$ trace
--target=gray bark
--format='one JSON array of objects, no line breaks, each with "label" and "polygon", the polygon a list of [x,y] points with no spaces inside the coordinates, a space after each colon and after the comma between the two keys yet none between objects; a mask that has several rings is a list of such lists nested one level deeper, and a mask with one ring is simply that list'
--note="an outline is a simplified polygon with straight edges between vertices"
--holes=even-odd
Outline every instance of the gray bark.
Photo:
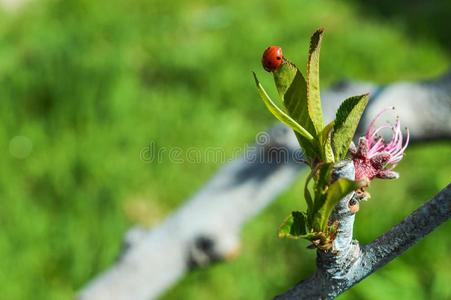
[{"label": "gray bark", "polygon": [[[357,241],[348,238],[352,235],[352,225],[347,224],[339,233],[345,236],[345,243],[341,244],[330,253],[318,251],[317,260],[317,271],[309,278],[301,282],[291,289],[275,298],[279,300],[298,299],[333,299],[389,262],[400,255],[410,247],[451,217],[451,183],[430,200],[389,231],[368,245],[361,249]],[[348,216],[344,216],[340,221],[340,226],[342,221],[346,224]],[[340,205],[344,205],[350,198],[345,198]]]},{"label": "gray bark", "polygon": [[[269,130],[269,142],[257,144],[240,157],[222,167],[200,191],[182,205],[177,211],[158,226],[149,230],[138,228],[131,229],[126,236],[124,250],[119,260],[107,270],[85,286],[79,294],[79,299],[87,300],[118,299],[152,299],[157,297],[193,267],[206,265],[214,261],[235,255],[239,246],[239,233],[244,223],[264,208],[283,191],[293,183],[301,170],[305,169],[305,165],[296,160],[297,142],[293,133],[283,125],[278,125]],[[368,92],[374,95],[362,119],[361,132],[382,106],[398,106],[403,125],[410,127],[413,140],[423,140],[431,138],[431,131],[434,138],[451,138],[451,121],[449,117],[451,113],[451,74],[430,82],[393,84],[382,88],[373,84],[345,82],[322,94],[324,113],[326,121],[332,120],[339,104],[347,97]],[[289,159],[275,159],[284,155]]]}]

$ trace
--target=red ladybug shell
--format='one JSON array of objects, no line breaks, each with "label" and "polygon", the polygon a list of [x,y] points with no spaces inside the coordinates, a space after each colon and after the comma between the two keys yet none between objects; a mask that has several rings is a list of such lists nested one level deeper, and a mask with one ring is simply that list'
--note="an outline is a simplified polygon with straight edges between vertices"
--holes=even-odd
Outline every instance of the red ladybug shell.
[{"label": "red ladybug shell", "polygon": [[279,68],[283,61],[282,48],[278,46],[269,46],[264,52],[262,58],[262,64],[265,70],[269,72],[271,72]]}]

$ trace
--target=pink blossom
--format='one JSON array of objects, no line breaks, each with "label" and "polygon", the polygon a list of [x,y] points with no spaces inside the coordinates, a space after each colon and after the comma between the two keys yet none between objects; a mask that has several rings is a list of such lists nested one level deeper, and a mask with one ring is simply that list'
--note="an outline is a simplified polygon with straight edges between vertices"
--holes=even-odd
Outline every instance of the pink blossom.
[{"label": "pink blossom", "polygon": [[[375,177],[385,179],[395,179],[399,177],[399,174],[393,170],[403,157],[404,153],[409,141],[409,130],[406,128],[407,135],[403,144],[403,136],[399,119],[398,117],[395,124],[386,124],[376,128],[375,123],[385,111],[395,108],[387,108],[378,113],[370,124],[365,136],[360,138],[357,148],[353,143],[350,150],[354,164],[356,173],[356,180],[371,180]],[[392,129],[392,135],[390,140],[387,144],[379,133],[385,129]]]}]

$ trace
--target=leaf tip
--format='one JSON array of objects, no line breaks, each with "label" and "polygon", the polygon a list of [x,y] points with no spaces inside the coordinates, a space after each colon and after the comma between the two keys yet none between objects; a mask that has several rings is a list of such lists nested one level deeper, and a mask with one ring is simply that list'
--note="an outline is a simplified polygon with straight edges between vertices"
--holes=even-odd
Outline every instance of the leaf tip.
[{"label": "leaf tip", "polygon": [[311,37],[310,46],[309,52],[312,53],[316,49],[318,48],[322,38],[322,36],[324,32],[324,28],[321,27],[315,31]]},{"label": "leaf tip", "polygon": [[258,87],[259,83],[259,82],[256,74],[254,71],[252,73],[256,84]]}]

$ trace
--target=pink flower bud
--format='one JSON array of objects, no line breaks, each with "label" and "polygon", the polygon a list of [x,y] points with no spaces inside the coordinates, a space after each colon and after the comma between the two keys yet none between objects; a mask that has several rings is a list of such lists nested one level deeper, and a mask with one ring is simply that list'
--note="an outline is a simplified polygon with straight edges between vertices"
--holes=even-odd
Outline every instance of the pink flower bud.
[{"label": "pink flower bud", "polygon": [[[370,124],[365,136],[360,138],[358,146],[352,145],[350,150],[354,163],[356,174],[356,180],[362,180],[364,179],[371,180],[375,177],[385,179],[394,179],[400,176],[393,170],[403,157],[404,153],[409,141],[409,130],[406,128],[407,134],[404,142],[399,118],[398,117],[395,124],[386,124],[376,128],[375,124],[382,114],[392,108],[387,108],[378,113]],[[382,130],[391,128],[392,132],[391,138],[387,144],[379,134]]]}]

